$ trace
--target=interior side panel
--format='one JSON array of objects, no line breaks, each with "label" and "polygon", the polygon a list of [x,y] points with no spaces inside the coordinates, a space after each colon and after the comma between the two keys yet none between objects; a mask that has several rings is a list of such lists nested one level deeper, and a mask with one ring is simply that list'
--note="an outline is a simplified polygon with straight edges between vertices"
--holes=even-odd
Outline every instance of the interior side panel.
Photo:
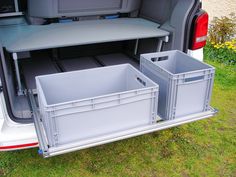
[{"label": "interior side panel", "polygon": [[4,80],[2,77],[2,82],[4,89],[3,88],[6,104],[6,106],[10,117],[15,120],[17,121],[19,118],[20,122],[26,122],[24,123],[32,122],[31,118],[32,116],[28,100],[29,99],[25,96],[17,96],[16,91],[16,85],[14,69],[12,65],[12,61],[13,61],[8,53],[3,50],[1,50],[1,65],[2,63],[1,70],[1,77],[5,76],[4,77]]},{"label": "interior side panel", "polygon": [[195,2],[195,0],[169,0],[165,1],[161,0],[143,0],[140,12],[140,16],[154,21],[160,24],[161,24],[161,28],[170,32],[171,32],[170,38],[170,42],[164,45],[163,51],[164,50],[173,50],[177,49],[182,51],[184,46],[185,33],[186,27],[187,18],[193,7]]},{"label": "interior side panel", "polygon": [[153,20],[158,23],[161,24],[165,23],[170,18],[172,10],[174,6],[174,5],[173,1],[169,0],[143,0],[142,2],[142,6],[140,12],[140,16],[146,18]]}]

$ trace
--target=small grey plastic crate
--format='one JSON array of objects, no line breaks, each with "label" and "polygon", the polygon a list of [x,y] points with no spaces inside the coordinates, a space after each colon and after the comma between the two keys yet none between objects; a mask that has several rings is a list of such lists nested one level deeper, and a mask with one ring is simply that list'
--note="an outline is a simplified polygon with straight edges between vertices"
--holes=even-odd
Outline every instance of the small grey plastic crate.
[{"label": "small grey plastic crate", "polygon": [[211,66],[197,60],[182,52],[178,51],[167,51],[169,52],[164,52],[147,54],[141,55],[141,61],[140,67],[142,73],[143,73],[155,82],[159,84],[159,100],[158,113],[162,118],[166,120],[170,120],[185,116],[196,113],[204,112],[210,110],[210,101],[214,79],[215,69]]},{"label": "small grey plastic crate", "polygon": [[40,113],[48,141],[50,147],[54,147],[80,141],[107,135],[155,123],[157,115],[158,89],[158,85],[129,64],[99,68],[56,74],[36,77]]}]

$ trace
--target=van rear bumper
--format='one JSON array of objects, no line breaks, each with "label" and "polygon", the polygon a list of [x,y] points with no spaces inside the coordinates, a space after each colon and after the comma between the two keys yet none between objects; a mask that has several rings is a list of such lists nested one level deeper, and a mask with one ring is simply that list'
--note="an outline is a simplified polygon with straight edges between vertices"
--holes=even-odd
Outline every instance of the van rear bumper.
[{"label": "van rear bumper", "polygon": [[23,124],[17,123],[12,121],[9,116],[6,109],[6,106],[3,94],[1,92],[0,97],[0,151],[8,151],[24,149],[30,148],[39,146],[38,145],[38,141],[34,125],[33,123],[29,124]]},{"label": "van rear bumper", "polygon": [[35,147],[39,146],[38,145],[38,141],[37,136],[35,132],[35,128],[33,124],[26,125],[22,124],[17,125],[11,124],[7,123],[9,122],[3,121],[1,119],[0,124],[0,151],[8,151],[24,149]]},{"label": "van rear bumper", "polygon": [[188,50],[188,53],[191,57],[195,58],[200,61],[203,61],[204,56],[203,53],[203,48],[196,50]]}]

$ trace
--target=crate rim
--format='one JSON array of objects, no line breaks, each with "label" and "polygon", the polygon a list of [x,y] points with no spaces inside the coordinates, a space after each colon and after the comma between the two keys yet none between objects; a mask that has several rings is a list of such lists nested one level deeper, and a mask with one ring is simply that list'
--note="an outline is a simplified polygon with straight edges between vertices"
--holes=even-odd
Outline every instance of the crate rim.
[{"label": "crate rim", "polygon": [[119,95],[132,93],[135,92],[142,92],[150,90],[150,92],[158,92],[159,90],[159,85],[150,79],[145,75],[138,70],[130,64],[122,64],[120,65],[110,66],[98,68],[86,69],[88,70],[73,71],[64,73],[52,74],[47,75],[39,76],[36,77],[36,81],[38,88],[41,91],[37,93],[44,93],[43,88],[42,90],[41,84],[38,83],[40,82],[39,80],[40,78],[44,78],[48,76],[59,75],[61,75],[69,73],[78,73],[91,70],[97,70],[107,68],[116,68],[124,66],[132,67],[131,68],[136,71],[140,74],[151,83],[154,85],[152,86],[138,89],[134,89],[126,91],[119,92],[108,94],[106,94],[99,96],[92,97],[70,101],[60,103],[52,104],[48,104],[46,99],[44,95],[42,95],[38,94],[39,98],[40,96],[46,109],[58,106],[64,106],[70,104],[74,104],[80,102],[81,102],[98,99],[108,97]]},{"label": "crate rim", "polygon": [[154,55],[168,53],[180,53],[191,58],[192,59],[196,60],[198,62],[208,66],[209,67],[211,67],[207,69],[210,69],[211,68],[215,70],[216,68],[213,66],[209,64],[202,61],[198,60],[195,58],[186,53],[183,52],[179,50],[168,50],[170,51],[155,52],[151,53],[147,53],[141,54],[141,57],[145,58],[145,60],[149,60],[148,61],[150,60],[145,57],[152,55]]},{"label": "crate rim", "polygon": [[[215,72],[215,67],[212,67],[209,65],[211,68],[198,70],[185,72],[177,73],[176,74],[172,73],[164,68],[159,67],[161,66],[155,65],[155,67],[158,67],[161,71],[165,72],[170,76],[168,77],[175,79],[179,79],[176,77],[184,75],[193,74],[204,72],[210,72],[207,74],[214,74]],[[148,62],[150,64],[155,64],[148,59],[144,58],[145,60],[142,61],[144,62]],[[205,64],[204,62],[203,64]]]}]

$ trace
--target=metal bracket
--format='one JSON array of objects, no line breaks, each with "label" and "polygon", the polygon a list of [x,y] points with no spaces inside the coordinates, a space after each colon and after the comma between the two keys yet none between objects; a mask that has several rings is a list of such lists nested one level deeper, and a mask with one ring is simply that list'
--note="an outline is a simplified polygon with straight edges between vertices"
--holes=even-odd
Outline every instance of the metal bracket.
[{"label": "metal bracket", "polygon": [[138,51],[139,43],[139,39],[136,39],[134,51],[134,55],[136,56]]},{"label": "metal bracket", "polygon": [[45,157],[49,156],[48,151],[48,147],[49,149],[48,143],[45,132],[42,125],[42,122],[40,122],[40,116],[37,106],[36,101],[35,99],[32,91],[29,91],[28,94],[30,102],[31,107],[33,114],[34,125],[35,125],[37,135],[39,142],[39,146],[43,153],[44,158]]},{"label": "metal bracket", "polygon": [[15,11],[18,12],[19,12],[19,9],[18,0],[14,0],[15,7]]},{"label": "metal bracket", "polygon": [[22,86],[20,74],[19,68],[18,57],[17,53],[13,53],[12,55],[14,62],[16,75],[18,87],[18,93],[17,91],[18,96],[20,96],[24,95],[24,91]]},{"label": "metal bracket", "polygon": [[158,38],[157,51],[157,52],[161,52],[162,46],[163,46],[163,42],[166,42],[166,44],[169,40],[169,36],[165,36],[165,37]]},{"label": "metal bracket", "polygon": [[55,133],[54,136],[54,142],[56,146],[58,143],[58,133]]}]

